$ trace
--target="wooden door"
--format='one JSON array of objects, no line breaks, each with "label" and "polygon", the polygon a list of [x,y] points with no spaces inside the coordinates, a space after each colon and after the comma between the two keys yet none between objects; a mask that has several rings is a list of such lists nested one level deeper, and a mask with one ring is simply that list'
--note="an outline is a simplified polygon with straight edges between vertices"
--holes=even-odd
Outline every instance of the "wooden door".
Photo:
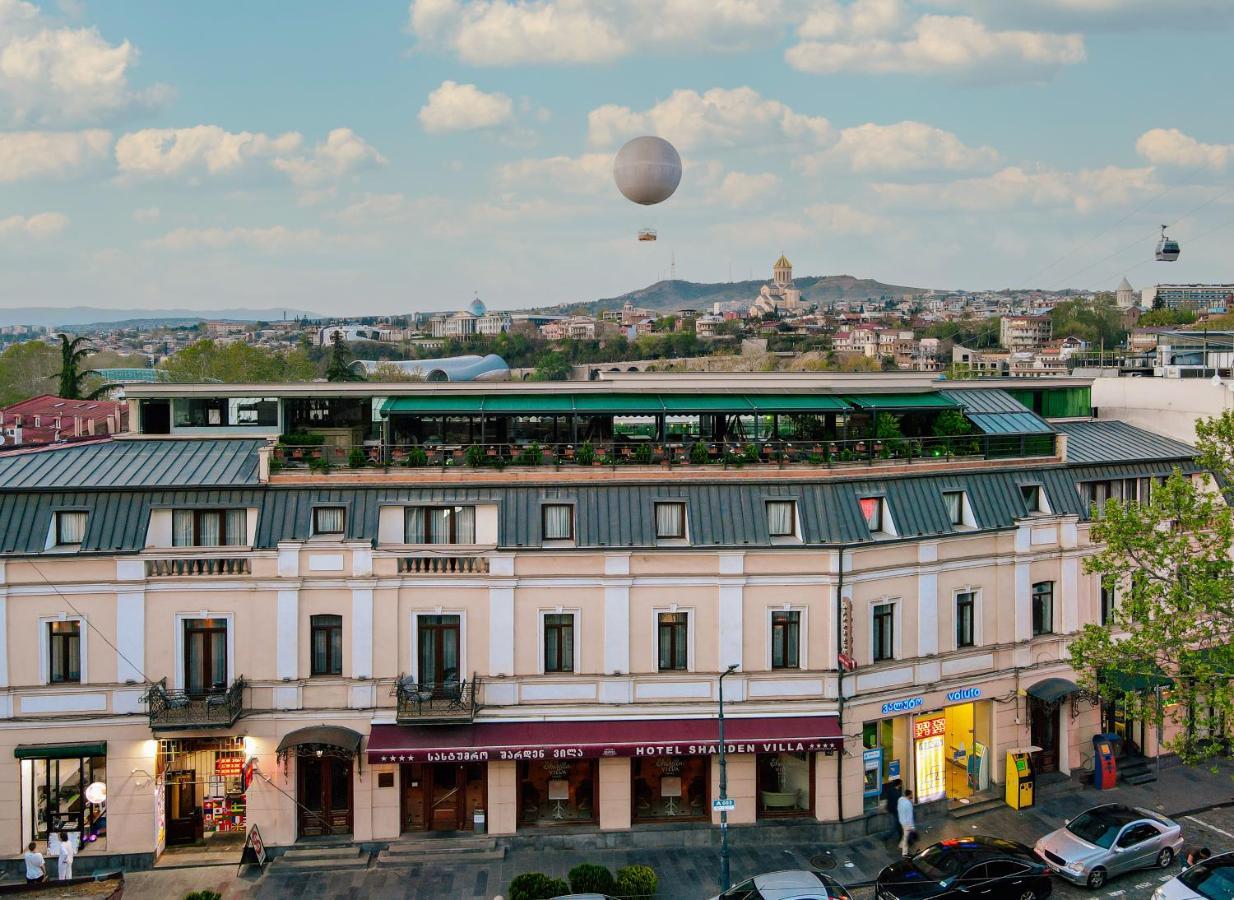
[{"label": "wooden door", "polygon": [[430,829],[437,831],[454,831],[462,829],[463,797],[463,787],[462,779],[464,767],[453,765],[433,765],[429,774]]},{"label": "wooden door", "polygon": [[350,760],[324,756],[320,757],[301,757],[298,763],[300,836],[314,836],[351,833],[353,827],[352,764]]},{"label": "wooden door", "polygon": [[1037,773],[1054,772],[1058,770],[1059,756],[1059,735],[1058,720],[1060,709],[1059,705],[1045,703],[1034,697],[1029,697],[1030,735],[1031,744],[1042,748],[1033,761]]}]

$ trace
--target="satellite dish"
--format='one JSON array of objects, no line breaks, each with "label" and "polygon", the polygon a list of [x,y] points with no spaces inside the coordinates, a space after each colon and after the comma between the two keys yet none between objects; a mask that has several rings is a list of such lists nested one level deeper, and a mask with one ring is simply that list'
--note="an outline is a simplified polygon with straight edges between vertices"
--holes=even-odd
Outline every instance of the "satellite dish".
[{"label": "satellite dish", "polygon": [[681,159],[675,148],[664,139],[654,136],[641,136],[628,141],[617,153],[614,164],[614,178],[619,191],[630,201],[643,205],[652,205],[660,203],[672,196],[680,182],[682,173]]}]

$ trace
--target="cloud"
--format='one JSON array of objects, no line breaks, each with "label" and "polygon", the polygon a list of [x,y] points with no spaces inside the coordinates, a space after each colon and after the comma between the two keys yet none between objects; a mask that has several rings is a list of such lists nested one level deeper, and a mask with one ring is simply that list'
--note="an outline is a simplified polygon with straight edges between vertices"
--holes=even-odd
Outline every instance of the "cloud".
[{"label": "cloud", "polygon": [[10,182],[39,177],[66,177],[77,174],[107,157],[112,141],[111,134],[105,130],[92,129],[78,132],[55,132],[37,131],[0,133],[0,182]]},{"label": "cloud", "polygon": [[655,133],[674,143],[680,149],[690,149],[701,145],[716,146],[762,145],[771,142],[796,141],[818,143],[830,135],[830,124],[826,118],[801,114],[781,102],[765,98],[752,88],[744,86],[732,89],[714,88],[703,93],[688,89],[679,89],[644,112],[637,112],[625,106],[605,105],[591,111],[588,116],[588,139],[594,146],[613,146],[620,140],[644,133]]},{"label": "cloud", "polygon": [[0,0],[0,107],[7,107],[12,118],[19,122],[95,121],[120,112],[132,106],[156,102],[165,96],[168,90],[160,85],[140,93],[129,88],[128,73],[137,60],[138,52],[128,40],[112,45],[94,28],[65,28],[44,16],[35,5],[19,0]]},{"label": "cloud", "polygon": [[843,129],[834,145],[822,152],[801,157],[797,161],[797,167],[807,174],[814,174],[831,165],[842,164],[857,173],[896,173],[981,170],[991,167],[999,161],[999,153],[989,146],[969,147],[953,133],[919,122],[906,121],[890,125],[865,124]]},{"label": "cloud", "polygon": [[57,236],[69,225],[68,216],[54,212],[45,212],[29,216],[15,215],[0,219],[0,238],[23,237],[39,240]]},{"label": "cloud", "polygon": [[179,252],[201,250],[221,250],[233,248],[246,248],[270,255],[318,250],[341,242],[341,238],[327,235],[316,228],[292,229],[283,226],[275,226],[264,228],[251,228],[239,227],[225,228],[217,227],[196,229],[190,228],[177,228],[159,237],[144,242],[145,248]]},{"label": "cloud", "polygon": [[369,226],[377,224],[394,224],[407,221],[412,211],[412,205],[403,193],[369,194],[362,195],[335,214],[334,218],[348,226]]},{"label": "cloud", "polygon": [[799,71],[812,74],[830,74],[847,71],[880,74],[946,75],[962,79],[1005,80],[1042,80],[1053,75],[1060,67],[1081,63],[1086,57],[1081,35],[1021,30],[991,30],[979,20],[968,16],[923,15],[905,27],[900,27],[898,18],[883,18],[858,27],[850,16],[832,24],[809,18],[798,31],[802,41],[784,52],[787,63]]},{"label": "cloud", "polygon": [[470,0],[412,0],[409,27],[421,47],[448,50],[470,65],[499,66],[522,64],[604,64],[646,49],[657,53],[679,48],[694,52],[741,50],[772,39],[783,29],[787,7],[800,4],[778,0]]},{"label": "cloud", "polygon": [[576,157],[560,156],[538,159],[526,159],[500,165],[496,171],[499,182],[508,188],[517,190],[534,189],[542,187],[567,193],[597,194],[613,189],[612,173],[613,157],[606,153],[587,153]]},{"label": "cloud", "polygon": [[134,209],[132,215],[134,221],[142,223],[150,223],[158,221],[161,216],[161,210],[157,206],[147,207]]},{"label": "cloud", "polygon": [[428,133],[439,133],[492,128],[511,122],[513,118],[513,103],[509,97],[500,93],[485,93],[472,84],[460,84],[447,79],[429,95],[427,103],[419,110],[419,120]]},{"label": "cloud", "polygon": [[765,246],[817,239],[821,234],[832,237],[865,236],[892,228],[893,222],[843,203],[823,203],[806,206],[799,215],[759,218],[755,223],[745,222],[728,222],[716,225],[712,230],[720,239],[747,246],[753,241]]},{"label": "cloud", "polygon": [[724,175],[719,184],[711,193],[711,200],[736,209],[759,205],[772,197],[780,186],[781,178],[773,173],[759,173],[755,174],[736,171],[729,171]]},{"label": "cloud", "polygon": [[1177,129],[1156,128],[1146,132],[1136,141],[1136,149],[1140,156],[1152,164],[1190,168],[1205,168],[1217,171],[1224,170],[1234,154],[1234,145],[1203,143]]},{"label": "cloud", "polygon": [[348,128],[337,128],[330,131],[325,141],[317,144],[311,153],[294,157],[280,156],[275,158],[273,164],[276,169],[286,173],[297,185],[304,186],[318,185],[339,180],[353,172],[384,165],[387,161],[377,150]]},{"label": "cloud", "polygon": [[1136,197],[1158,189],[1151,168],[1130,169],[1110,166],[1104,168],[1069,172],[1039,168],[1032,171],[1013,165],[988,176],[958,180],[943,184],[921,184],[913,185],[878,183],[870,186],[886,205],[903,208],[984,212],[1023,208],[1071,208],[1083,213],[1102,207],[1125,204]]},{"label": "cloud", "polygon": [[1212,29],[1227,27],[1234,21],[1234,5],[1225,0],[1113,0],[1034,0],[1030,2],[1011,3],[1004,0],[934,0],[934,5],[953,7],[977,16],[987,22],[1015,26],[1061,30],[1078,29],[1086,31],[1129,31],[1147,28]]}]

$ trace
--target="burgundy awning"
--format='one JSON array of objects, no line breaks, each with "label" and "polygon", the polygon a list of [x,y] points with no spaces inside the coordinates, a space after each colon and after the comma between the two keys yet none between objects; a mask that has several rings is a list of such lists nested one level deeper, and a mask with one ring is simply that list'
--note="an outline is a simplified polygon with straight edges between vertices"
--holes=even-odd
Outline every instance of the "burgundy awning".
[{"label": "burgundy awning", "polygon": [[[718,723],[714,718],[704,719],[522,722],[506,723],[495,722],[451,726],[429,725],[373,725],[366,754],[371,764],[401,762],[457,762],[499,760],[572,759],[611,757],[712,755],[718,752]],[[725,718],[725,737],[728,753],[793,752],[834,752],[842,747],[841,730],[836,716]]]}]

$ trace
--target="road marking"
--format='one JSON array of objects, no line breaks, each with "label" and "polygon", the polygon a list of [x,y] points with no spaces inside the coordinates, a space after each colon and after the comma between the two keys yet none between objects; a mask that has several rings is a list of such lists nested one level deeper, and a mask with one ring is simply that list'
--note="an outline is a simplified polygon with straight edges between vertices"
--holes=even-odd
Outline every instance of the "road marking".
[{"label": "road marking", "polygon": [[1188,815],[1183,817],[1188,820],[1202,826],[1233,840],[1234,838],[1234,833],[1229,832],[1201,820],[1193,816]]}]

